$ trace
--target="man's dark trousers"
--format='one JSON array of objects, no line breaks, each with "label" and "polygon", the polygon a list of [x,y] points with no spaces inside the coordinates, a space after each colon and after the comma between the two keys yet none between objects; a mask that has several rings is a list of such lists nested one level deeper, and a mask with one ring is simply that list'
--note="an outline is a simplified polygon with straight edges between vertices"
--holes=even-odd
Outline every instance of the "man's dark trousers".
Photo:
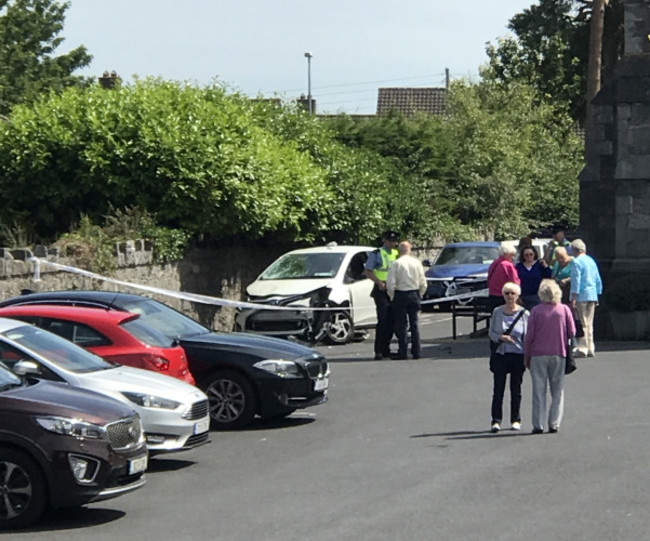
[{"label": "man's dark trousers", "polygon": [[421,354],[421,346],[418,319],[418,314],[421,304],[421,298],[418,290],[402,291],[397,290],[395,293],[392,305],[395,322],[395,331],[398,341],[398,357],[406,358],[408,346],[408,337],[407,330],[410,326],[411,338],[411,352],[414,358],[419,358]]},{"label": "man's dark trousers", "polygon": [[390,344],[394,331],[394,318],[390,300],[386,291],[382,291],[376,286],[374,286],[371,294],[376,305],[377,321],[374,349],[375,355],[381,355],[387,358],[390,354]]}]

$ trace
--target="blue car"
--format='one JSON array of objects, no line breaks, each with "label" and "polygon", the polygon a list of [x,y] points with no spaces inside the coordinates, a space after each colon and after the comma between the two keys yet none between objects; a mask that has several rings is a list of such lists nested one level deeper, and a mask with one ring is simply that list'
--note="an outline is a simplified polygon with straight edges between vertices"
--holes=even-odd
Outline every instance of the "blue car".
[{"label": "blue car", "polygon": [[[487,288],[487,272],[490,265],[499,255],[499,242],[487,242],[475,241],[473,242],[465,242],[451,243],[444,246],[429,269],[425,273],[428,285],[424,298],[424,307],[438,305],[448,306],[450,302],[432,300],[469,293]],[[456,300],[461,304],[467,304],[472,302],[472,297]],[[424,261],[425,267],[428,261]]]}]

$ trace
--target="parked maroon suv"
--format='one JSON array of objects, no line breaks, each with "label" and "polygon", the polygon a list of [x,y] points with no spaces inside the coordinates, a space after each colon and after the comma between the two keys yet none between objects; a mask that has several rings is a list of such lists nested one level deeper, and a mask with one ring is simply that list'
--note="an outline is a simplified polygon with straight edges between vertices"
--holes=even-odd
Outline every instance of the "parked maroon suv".
[{"label": "parked maroon suv", "polygon": [[0,365],[0,529],[13,529],[26,526],[38,520],[46,507],[71,507],[113,498],[141,487],[145,483],[144,474],[148,458],[140,420],[136,413],[120,402],[96,393],[64,384],[37,380],[23,380]]}]

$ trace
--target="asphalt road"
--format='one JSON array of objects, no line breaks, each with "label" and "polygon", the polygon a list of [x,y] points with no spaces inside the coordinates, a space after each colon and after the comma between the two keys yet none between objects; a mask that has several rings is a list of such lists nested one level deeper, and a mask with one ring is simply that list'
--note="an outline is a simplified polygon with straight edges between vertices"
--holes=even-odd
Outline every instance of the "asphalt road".
[{"label": "asphalt road", "polygon": [[[139,491],[114,500],[58,513],[34,529],[10,534],[12,539],[123,540],[211,539],[216,540],[548,540],[649,540],[650,428],[648,378],[650,344],[599,344],[596,358],[579,360],[579,370],[567,378],[565,419],[558,434],[530,435],[530,379],[525,376],[522,433],[507,430],[495,436],[489,432],[491,383],[485,338],[450,340],[451,326],[447,313],[423,315],[424,358],[416,361],[373,361],[371,340],[342,347],[321,347],[332,363],[330,401],[273,425],[258,423],[246,430],[212,434],[212,443],[193,451],[152,459],[146,486]],[[461,324],[466,333],[470,321]]]}]

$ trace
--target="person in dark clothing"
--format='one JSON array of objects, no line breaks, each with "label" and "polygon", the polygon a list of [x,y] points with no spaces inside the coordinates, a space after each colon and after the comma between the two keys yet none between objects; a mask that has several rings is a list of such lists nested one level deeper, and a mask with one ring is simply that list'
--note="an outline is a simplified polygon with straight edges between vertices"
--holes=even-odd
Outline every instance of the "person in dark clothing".
[{"label": "person in dark clothing", "polygon": [[380,360],[384,358],[390,358],[390,344],[394,331],[394,319],[391,307],[391,303],[386,288],[386,282],[389,268],[398,256],[397,246],[399,242],[399,234],[394,231],[386,231],[383,235],[383,246],[370,253],[365,265],[365,274],[374,284],[371,294],[376,306],[377,322],[374,348],[375,360]]},{"label": "person in dark clothing", "polygon": [[520,261],[515,265],[520,281],[522,303],[525,307],[529,311],[540,302],[538,292],[542,279],[551,277],[552,270],[544,259],[540,260],[534,247],[530,245],[524,245],[520,250]]}]

